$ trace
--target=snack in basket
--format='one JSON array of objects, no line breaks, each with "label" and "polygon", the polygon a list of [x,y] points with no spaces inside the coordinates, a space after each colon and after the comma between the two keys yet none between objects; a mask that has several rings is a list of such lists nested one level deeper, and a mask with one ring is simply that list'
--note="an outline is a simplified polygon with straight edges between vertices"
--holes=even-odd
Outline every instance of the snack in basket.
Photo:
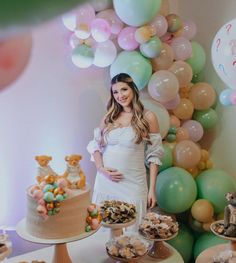
[{"label": "snack in basket", "polygon": [[139,226],[139,232],[145,237],[151,239],[164,239],[168,238],[172,236],[177,232],[178,232],[178,223],[173,220],[171,216],[161,215],[153,212],[149,212],[145,217],[143,221]]},{"label": "snack in basket", "polygon": [[125,223],[132,221],[136,216],[136,209],[135,205],[126,202],[114,200],[107,200],[101,205],[100,210],[102,217],[103,222],[110,224]]},{"label": "snack in basket", "polygon": [[106,244],[106,248],[109,255],[116,257],[118,257],[128,259],[140,257],[146,254],[148,250],[149,244],[149,243],[139,237],[135,235],[129,235],[131,236],[123,235],[113,239]]}]

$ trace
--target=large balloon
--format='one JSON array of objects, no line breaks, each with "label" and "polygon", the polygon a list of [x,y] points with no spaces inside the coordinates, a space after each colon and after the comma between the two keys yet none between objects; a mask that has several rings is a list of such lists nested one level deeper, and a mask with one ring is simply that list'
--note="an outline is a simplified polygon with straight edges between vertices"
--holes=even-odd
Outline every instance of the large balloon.
[{"label": "large balloon", "polygon": [[29,60],[31,54],[32,44],[32,39],[30,34],[26,34],[26,35],[14,37],[4,41],[0,42],[0,90],[4,88],[9,85],[18,78],[25,68]]},{"label": "large balloon", "polygon": [[123,22],[124,22],[129,25],[134,26],[140,26],[145,24],[152,20],[159,10],[161,6],[161,0],[121,0],[123,1],[117,0],[113,0],[114,8],[117,14]]},{"label": "large balloon", "polygon": [[76,7],[76,6],[85,2],[85,0],[71,0],[67,1],[63,0],[50,0],[46,1],[38,0],[20,0],[22,1],[16,0],[0,0],[0,38],[9,34],[18,33],[18,32],[29,28],[33,25],[41,23],[46,21],[56,16],[64,13]]},{"label": "large balloon", "polygon": [[175,238],[168,241],[166,242],[175,248],[181,255],[186,263],[191,259],[194,241],[194,238],[192,233],[190,229],[185,226],[186,225],[181,224],[180,227],[178,234]]},{"label": "large balloon", "polygon": [[223,82],[230,88],[235,89],[236,87],[235,63],[236,63],[235,57],[236,53],[236,19],[233,19],[222,26],[216,34],[212,43],[211,53],[212,57],[212,62],[216,72]]},{"label": "large balloon", "polygon": [[164,150],[164,154],[162,158],[161,159],[162,164],[161,164],[159,168],[159,172],[160,172],[166,169],[171,167],[173,163],[172,149],[167,145],[164,144],[163,146]]},{"label": "large balloon", "polygon": [[165,107],[161,104],[157,102],[150,98],[146,99],[143,99],[141,100],[145,108],[150,110],[156,114],[158,121],[161,137],[164,138],[168,132],[170,125],[170,117],[168,112]]},{"label": "large balloon", "polygon": [[123,51],[118,54],[118,55],[116,59],[113,63],[110,68],[110,72],[111,78],[120,73],[126,73],[130,75],[133,79],[139,89],[143,89],[147,84],[151,76],[152,72],[152,68],[151,64],[148,59],[144,58],[139,52],[135,51]]},{"label": "large balloon", "polygon": [[199,122],[202,126],[204,130],[210,130],[214,128],[218,121],[218,117],[216,111],[214,109],[210,108],[209,109],[203,110],[198,110],[194,111],[193,118],[195,120]]},{"label": "large balloon", "polygon": [[197,194],[197,188],[194,180],[192,176],[185,170],[181,168],[176,167],[172,167],[163,171],[158,175],[156,187],[158,204],[160,208],[167,212],[172,213],[180,213],[185,211],[191,207],[196,198]]},{"label": "large balloon", "polygon": [[177,78],[179,82],[180,87],[184,86],[189,85],[190,81],[191,82],[193,75],[191,66],[187,63],[183,61],[175,61],[171,66],[169,69],[172,73],[174,73]]},{"label": "large balloon", "polygon": [[189,140],[182,140],[178,142],[174,148],[173,153],[174,160],[174,164],[179,167],[186,169],[196,166],[199,162],[201,158],[201,152],[199,146],[193,142]]},{"label": "large balloon", "polygon": [[228,243],[229,241],[223,239],[213,234],[209,232],[202,234],[197,240],[194,246],[194,258],[196,259],[200,253],[209,248],[220,244]]},{"label": "large balloon", "polygon": [[198,189],[198,198],[200,198],[208,200],[213,205],[215,213],[219,213],[223,211],[225,206],[226,206],[227,202],[225,198],[225,193],[230,192],[235,192],[236,190],[236,186],[235,179],[224,171],[219,169],[208,169],[197,176],[196,181]]}]

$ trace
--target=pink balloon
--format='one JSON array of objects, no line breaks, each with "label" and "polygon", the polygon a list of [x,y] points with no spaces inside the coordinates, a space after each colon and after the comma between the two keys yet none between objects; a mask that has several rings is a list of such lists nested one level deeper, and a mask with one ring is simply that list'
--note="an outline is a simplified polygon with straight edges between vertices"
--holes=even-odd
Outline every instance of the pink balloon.
[{"label": "pink balloon", "polygon": [[161,15],[157,15],[150,23],[150,26],[155,30],[156,34],[158,37],[162,37],[166,33],[168,28],[168,24],[166,19],[165,17]]},{"label": "pink balloon", "polygon": [[135,27],[131,27],[129,26],[122,29],[118,36],[118,43],[119,45],[122,49],[131,51],[136,49],[139,45],[135,38],[135,32],[137,28]]},{"label": "pink balloon", "polygon": [[195,36],[197,31],[197,27],[195,23],[194,22],[190,20],[187,20],[183,22],[183,31],[182,36],[188,39],[188,40],[192,40]]},{"label": "pink balloon", "polygon": [[178,93],[175,98],[171,100],[161,104],[168,110],[171,110],[176,108],[180,102],[180,97]]},{"label": "pink balloon", "polygon": [[116,35],[119,34],[124,25],[124,24],[117,15],[113,9],[108,9],[103,11],[102,11],[97,14],[96,16],[97,18],[101,18],[107,20],[111,27],[111,33]]},{"label": "pink balloon", "polygon": [[25,68],[29,60],[31,54],[32,44],[32,38],[30,34],[25,34],[27,35],[19,36],[9,39],[0,41],[0,90],[8,86],[20,76]]},{"label": "pink balloon", "polygon": [[85,5],[81,5],[76,11],[77,23],[77,25],[81,24],[85,24],[90,25],[90,24],[95,18],[95,11],[92,5],[90,4],[83,4]]},{"label": "pink balloon", "polygon": [[185,60],[189,58],[191,56],[192,52],[192,47],[191,42],[187,39],[183,37],[175,37],[171,43],[171,45],[174,51],[175,56],[175,60]]},{"label": "pink balloon", "polygon": [[96,18],[92,21],[91,26],[91,33],[94,39],[98,42],[103,42],[109,39],[109,38],[111,34],[111,28],[109,24],[105,19],[100,18]]},{"label": "pink balloon", "polygon": [[198,121],[194,120],[189,120],[185,122],[182,125],[182,127],[187,129],[189,133],[189,139],[193,141],[193,142],[197,142],[198,141],[203,137],[204,131],[202,126]]},{"label": "pink balloon", "polygon": [[231,105],[236,105],[236,90],[233,90],[230,95],[230,102],[233,104]]},{"label": "pink balloon", "polygon": [[175,75],[171,72],[167,70],[160,70],[156,72],[151,76],[151,77],[148,84],[148,91],[151,97],[156,100],[162,103],[165,103],[173,99],[177,96],[179,89],[179,84],[178,80]]}]

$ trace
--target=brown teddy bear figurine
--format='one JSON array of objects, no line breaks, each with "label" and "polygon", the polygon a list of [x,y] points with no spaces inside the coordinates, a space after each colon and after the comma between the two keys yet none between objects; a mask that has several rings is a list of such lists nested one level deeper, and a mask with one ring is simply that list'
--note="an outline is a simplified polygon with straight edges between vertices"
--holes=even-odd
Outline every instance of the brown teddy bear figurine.
[{"label": "brown teddy bear figurine", "polygon": [[68,187],[72,189],[81,189],[85,187],[86,183],[86,178],[80,166],[80,160],[83,158],[81,157],[83,156],[74,154],[65,157],[65,161],[67,162],[67,168],[63,176],[68,182]]},{"label": "brown teddy bear figurine", "polygon": [[52,169],[49,165],[49,163],[52,159],[52,157],[51,156],[43,155],[39,155],[41,156],[36,156],[35,159],[38,163],[39,165],[38,169],[37,176],[36,178],[39,184],[43,181],[46,176],[57,176],[57,175]]},{"label": "brown teddy bear figurine", "polygon": [[226,195],[225,196],[229,204],[225,207],[224,216],[224,221],[225,235],[231,237],[236,237],[236,192],[232,193],[226,193]]}]

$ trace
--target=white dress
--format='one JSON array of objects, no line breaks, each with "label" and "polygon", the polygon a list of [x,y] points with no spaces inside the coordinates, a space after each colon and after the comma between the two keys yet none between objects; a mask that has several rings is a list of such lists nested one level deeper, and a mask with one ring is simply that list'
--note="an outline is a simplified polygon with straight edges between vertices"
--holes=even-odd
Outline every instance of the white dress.
[{"label": "white dress", "polygon": [[[104,166],[117,169],[125,178],[118,182],[111,181],[102,174],[97,171],[94,188],[92,201],[97,204],[98,204],[105,200],[120,200],[135,204],[137,211],[137,225],[141,222],[142,217],[146,215],[148,187],[147,183],[145,162],[148,163],[152,162],[161,165],[160,158],[163,154],[162,139],[160,134],[150,134],[151,145],[143,143],[137,144],[135,142],[135,132],[131,126],[126,127],[121,127],[111,130],[105,137],[105,146],[101,148],[101,131],[98,127],[94,131],[94,139],[90,141],[87,148],[91,155],[97,150],[102,153]],[[92,156],[90,160],[94,161]]]}]

